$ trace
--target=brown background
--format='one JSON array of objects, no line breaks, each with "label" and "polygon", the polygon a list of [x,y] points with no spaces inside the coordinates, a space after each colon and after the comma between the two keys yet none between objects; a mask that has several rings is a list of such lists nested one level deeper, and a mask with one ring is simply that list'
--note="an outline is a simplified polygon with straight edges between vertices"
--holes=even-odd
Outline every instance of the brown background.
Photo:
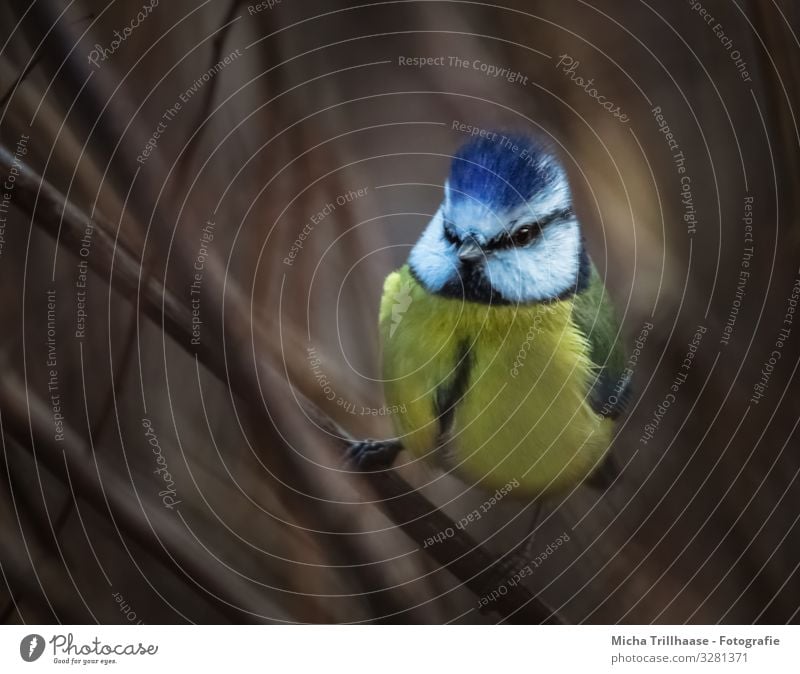
[{"label": "brown background", "polygon": [[[310,421],[285,384],[288,379],[355,435],[390,434],[387,420],[346,412],[336,398],[356,406],[381,407],[376,313],[383,277],[402,262],[438,202],[450,154],[466,137],[451,128],[454,119],[483,127],[525,128],[550,137],[566,160],[589,248],[620,310],[629,344],[647,321],[654,325],[635,371],[635,397],[612,450],[627,469],[605,496],[583,489],[549,506],[536,543],[542,548],[567,530],[571,537],[527,583],[570,622],[794,622],[800,607],[796,371],[800,325],[795,325],[759,404],[748,403],[775,342],[798,270],[798,8],[793,3],[704,1],[712,26],[685,2],[509,2],[502,7],[466,2],[345,3],[287,0],[252,15],[246,3],[163,1],[97,69],[86,60],[96,42],[106,48],[142,7],[136,1],[59,3],[38,1],[2,5],[0,140],[13,154],[22,133],[31,136],[25,160],[87,213],[99,212],[118,230],[119,244],[143,258],[142,279],[162,279],[186,303],[203,225],[214,219],[214,238],[202,280],[202,340],[224,362],[268,361],[275,375],[262,383],[263,404],[256,424],[225,383],[195,362],[194,347],[166,336],[160,322],[137,313],[137,294],[119,290],[115,276],[90,275],[85,339],[74,339],[77,257],[41,231],[13,198],[0,263],[4,395],[27,401],[18,408],[0,407],[5,422],[0,505],[0,610],[6,622],[126,622],[114,592],[145,622],[293,621],[488,622],[498,618],[476,612],[476,598],[383,515],[366,483],[341,473],[336,448]],[[94,477],[72,497],[66,471],[38,459],[29,406],[48,401],[47,290],[56,289],[58,385],[73,447]],[[400,471],[457,520],[486,498],[419,466]],[[489,548],[504,552],[524,531],[524,504],[502,503],[468,530]],[[687,234],[678,175],[651,109],[660,106],[685,155],[698,222],[696,234]],[[691,370],[653,439],[644,446],[638,439],[666,394],[699,324],[707,328]],[[217,61],[238,48],[242,55],[201,86],[171,121],[144,165],[135,161],[166,109]],[[744,244],[743,203],[753,196],[754,258],[730,344],[720,343],[739,279]],[[529,82],[513,84],[468,68],[398,66],[399,56],[455,56],[520,71]],[[182,503],[177,512],[162,508],[155,460],[142,430],[142,416],[152,419]],[[578,72],[630,116],[626,124],[612,117],[555,66],[561,53],[580,61]],[[335,210],[310,232],[293,266],[282,261],[310,218],[340,194],[365,188],[367,195]],[[113,484],[141,534],[119,525],[119,514],[89,496]],[[206,577],[163,554],[163,531],[176,531],[187,558],[205,566]],[[711,27],[718,21],[746,62],[753,82],[745,82]],[[314,347],[336,399],[329,402],[309,361],[307,348]]]}]

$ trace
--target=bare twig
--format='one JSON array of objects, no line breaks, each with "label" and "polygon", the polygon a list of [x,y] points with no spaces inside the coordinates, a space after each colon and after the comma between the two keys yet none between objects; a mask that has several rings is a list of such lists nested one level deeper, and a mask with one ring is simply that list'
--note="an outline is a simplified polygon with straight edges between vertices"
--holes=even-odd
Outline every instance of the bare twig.
[{"label": "bare twig", "polygon": [[[73,251],[79,250],[80,240],[87,228],[93,228],[92,255],[88,258],[92,269],[106,279],[110,277],[112,262],[116,289],[132,300],[140,291],[142,311],[154,322],[160,325],[183,348],[193,350],[204,365],[225,383],[230,379],[232,387],[247,401],[261,400],[257,382],[252,382],[248,394],[242,395],[243,382],[249,381],[249,372],[229,371],[231,364],[222,357],[220,351],[205,341],[198,345],[191,345],[191,313],[170,290],[148,275],[140,289],[139,278],[140,259],[115,239],[113,225],[99,213],[93,221],[51,185],[24,163],[17,160],[14,168],[18,171],[14,205],[33,216],[36,222],[53,237],[60,236],[60,244]],[[333,536],[325,552],[337,554],[337,562],[343,570],[350,569],[349,580],[380,613],[398,613],[403,607],[391,598],[392,592],[374,592],[380,581],[369,577],[376,572],[362,551],[360,543],[349,536]],[[302,468],[292,465],[293,456],[289,451],[270,454],[271,461],[284,463],[283,473],[294,475],[298,482],[304,475]],[[336,530],[330,512],[319,513],[316,522],[304,524],[308,529],[314,524],[317,529]],[[0,147],[0,170],[9,171],[15,159],[6,149]],[[253,420],[257,423],[265,423],[262,410],[253,404]],[[274,380],[276,376],[272,369],[264,369],[262,381]],[[311,487],[306,486],[302,493],[312,493]],[[288,498],[296,497],[295,491],[289,491]]]},{"label": "bare twig", "polygon": [[[62,600],[57,592],[47,592],[56,584],[52,574],[40,568],[36,569],[40,579],[37,581],[29,560],[12,548],[4,549],[3,559],[0,565],[0,583],[7,585],[12,607],[18,610],[20,595],[24,594],[26,601],[39,609],[34,615],[18,615],[21,621],[29,623],[42,623],[60,620],[67,623],[78,624],[86,621],[86,615],[75,609],[74,602]],[[17,589],[17,596],[13,595],[12,588]],[[3,623],[10,617],[5,615]]]},{"label": "bare twig", "polygon": [[[85,498],[99,513],[108,513],[117,527],[126,535],[135,540],[170,567],[178,566],[207,592],[223,600],[213,604],[234,621],[256,621],[263,617],[266,608],[271,618],[291,620],[280,607],[271,603],[266,607],[264,598],[256,599],[251,585],[236,578],[223,577],[220,566],[211,562],[176,519],[165,514],[161,505],[153,503],[141,492],[135,499],[131,493],[132,485],[123,481],[103,457],[95,454],[96,467],[86,460],[88,451],[80,437],[65,424],[62,441],[55,440],[49,409],[44,402],[28,390],[27,397],[24,383],[14,376],[5,376],[0,384],[0,406],[2,410],[3,428],[23,446],[34,445],[37,457],[54,475],[63,476],[65,461],[76,495]],[[97,477],[102,475],[102,484]]]},{"label": "bare twig", "polygon": [[[103,119],[103,123],[90,126],[95,148],[116,148],[109,178],[121,191],[129,190],[128,207],[139,222],[153,222],[153,246],[169,245],[167,229],[157,211],[148,213],[148,205],[163,187],[158,177],[171,174],[158,153],[148,159],[151,170],[138,172],[134,148],[142,147],[151,133],[127,97],[113,95],[119,84],[118,77],[105,68],[94,70],[91,79],[87,80],[87,66],[72,48],[76,38],[71,26],[60,19],[56,4],[39,2],[32,5],[23,27],[32,45],[49,38],[43,61],[45,71],[60,73],[53,85],[71,99],[80,90],[74,109],[78,120]],[[151,255],[145,265],[147,273],[143,275],[141,258],[120,245],[114,246],[114,227],[101,217],[97,217],[102,226],[95,230],[90,265],[108,279],[113,265],[114,285],[143,307],[143,312],[212,372],[250,403],[250,428],[262,447],[271,440],[277,444],[281,441],[256,403],[260,398],[259,382],[248,368],[232,367],[226,360],[223,348],[205,341],[198,349],[191,345],[191,336],[187,328],[191,321],[188,304],[150,278]],[[309,479],[308,464],[287,451],[267,452],[261,459],[273,472],[293,480],[292,488],[277,487],[276,494],[304,530],[329,533],[317,533],[326,545],[317,545],[315,552],[327,559],[321,560],[337,567],[351,594],[362,596],[376,614],[398,613],[402,608],[401,592],[397,589],[375,590],[381,587],[381,580],[366,549],[366,538],[357,536],[337,535],[346,525],[332,508],[308,508],[309,503],[317,503],[310,494],[326,490],[326,485]],[[51,200],[39,192],[35,179],[21,205],[30,213],[41,208],[47,211]],[[55,210],[37,218],[53,236],[62,217],[59,206]],[[84,214],[71,211],[62,216],[71,223],[93,224]],[[60,242],[73,251],[77,230],[62,235]],[[166,186],[162,203],[168,203],[175,193],[176,183]],[[276,370],[272,370],[261,382],[275,382]],[[223,331],[208,325],[208,332],[221,337]],[[212,278],[207,268],[206,280],[210,290]],[[95,266],[94,257],[100,258],[100,264]],[[324,494],[329,501],[334,495]],[[123,136],[127,142],[117,142]],[[176,245],[182,249],[180,238]]]},{"label": "bare twig", "polygon": [[[220,61],[222,50],[231,27],[235,21],[235,16],[238,6],[242,4],[241,0],[230,0],[230,4],[221,22],[219,31],[212,42],[211,57],[209,61],[211,68]],[[189,127],[192,131],[199,128],[210,121],[210,109],[219,82],[215,77],[203,91],[201,104],[194,123]],[[180,166],[190,167],[201,137],[201,133],[195,133],[188,141],[183,153],[179,157],[178,161]]]}]

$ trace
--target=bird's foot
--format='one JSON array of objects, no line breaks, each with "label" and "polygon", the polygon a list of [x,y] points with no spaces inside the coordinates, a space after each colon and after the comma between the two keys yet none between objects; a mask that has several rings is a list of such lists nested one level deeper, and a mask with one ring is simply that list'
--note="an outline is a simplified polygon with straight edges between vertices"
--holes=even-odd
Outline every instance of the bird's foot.
[{"label": "bird's foot", "polygon": [[345,454],[346,463],[360,470],[387,469],[393,464],[402,447],[399,440],[393,439],[391,440],[373,440],[355,441],[349,444]]}]

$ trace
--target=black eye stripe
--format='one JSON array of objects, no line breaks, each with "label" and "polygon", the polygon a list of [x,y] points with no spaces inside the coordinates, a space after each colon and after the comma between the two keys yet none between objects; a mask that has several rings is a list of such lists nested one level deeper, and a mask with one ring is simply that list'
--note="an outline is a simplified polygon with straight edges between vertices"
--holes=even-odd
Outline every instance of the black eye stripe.
[{"label": "black eye stripe", "polygon": [[[535,221],[528,222],[512,231],[506,231],[496,237],[489,242],[486,247],[487,250],[509,248],[516,247],[513,238],[519,231],[525,227],[531,227],[535,229],[534,235],[531,240],[532,241],[540,236],[544,227],[558,220],[566,220],[574,215],[572,208],[566,208],[555,211],[540,219]],[[513,227],[520,219],[512,221],[509,225]]]},{"label": "black eye stripe", "polygon": [[444,238],[450,243],[456,245],[460,243],[460,240],[453,230],[450,222],[445,221],[443,228]]},{"label": "black eye stripe", "polygon": [[[540,220],[527,222],[514,230],[504,232],[488,242],[484,247],[487,251],[492,250],[515,247],[513,239],[514,235],[522,229],[526,227],[534,228],[534,236],[530,239],[532,241],[541,235],[543,228],[555,221],[568,219],[574,216],[573,208],[569,207],[552,212]],[[453,229],[453,224],[446,219],[443,224],[443,235],[445,240],[454,245],[458,245],[462,242]],[[515,226],[522,218],[518,218],[509,223],[510,228]]]}]

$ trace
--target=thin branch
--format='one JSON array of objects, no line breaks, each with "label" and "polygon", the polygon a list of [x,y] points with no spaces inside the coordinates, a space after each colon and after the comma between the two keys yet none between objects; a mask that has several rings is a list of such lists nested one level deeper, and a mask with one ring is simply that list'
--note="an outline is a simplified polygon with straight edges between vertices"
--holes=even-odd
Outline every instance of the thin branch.
[{"label": "thin branch", "polygon": [[[209,62],[211,68],[220,61],[223,47],[231,27],[235,22],[235,14],[242,0],[231,0],[228,9],[221,22],[219,31],[212,42],[212,48],[211,57]],[[210,121],[210,110],[218,85],[219,78],[213,78],[210,83],[202,92],[202,101],[194,123],[189,127],[192,131],[199,128]],[[192,136],[187,143],[185,150],[178,160],[179,166],[191,167],[193,158],[199,145],[201,134],[197,133]]]},{"label": "thin branch", "polygon": [[[135,499],[131,493],[132,485],[117,477],[116,472],[101,455],[96,454],[93,464],[87,461],[88,449],[82,439],[68,426],[64,425],[63,440],[56,440],[52,431],[52,420],[46,404],[31,391],[26,392],[24,384],[19,378],[7,374],[0,382],[0,406],[2,410],[3,430],[24,447],[35,446],[36,456],[55,476],[64,476],[64,461],[77,496],[84,498],[100,513],[108,513],[122,533],[136,541],[170,568],[179,567],[202,588],[223,600],[212,604],[235,622],[256,622],[264,613],[266,598],[256,599],[250,584],[229,576],[224,578],[219,565],[211,562],[176,519],[165,514],[162,506],[140,492]],[[278,606],[269,602],[270,617],[289,619]]]},{"label": "thin branch", "polygon": [[[380,498],[379,505],[391,519],[433,559],[448,570],[476,595],[481,596],[506,583],[507,576],[502,559],[498,560],[468,535],[456,527],[452,520],[392,470],[363,476]],[[61,228],[61,244],[74,251],[79,250],[80,239],[88,225],[95,228],[95,240],[89,262],[95,271],[107,279],[111,266],[113,247],[113,230],[101,215],[93,221],[27,165],[17,162],[19,173],[15,189],[15,205],[31,215],[35,222],[53,236]],[[278,377],[271,364],[262,360],[256,363],[257,375],[244,366],[242,361],[225,362],[216,351],[201,343],[197,353],[198,359],[224,382],[260,417],[260,381],[275,381]],[[191,313],[158,279],[150,279],[141,298],[142,311],[166,330],[186,350],[191,343]],[[493,604],[498,613],[510,620],[528,623],[563,622],[547,605],[521,584],[516,584]],[[118,244],[114,261],[115,275],[120,289],[135,296],[137,290],[139,261],[135,255]],[[349,435],[299,391],[298,398],[312,417],[345,441]],[[424,543],[428,538],[450,528],[455,534],[439,544],[425,548]],[[15,158],[0,146],[0,169],[8,170]],[[249,335],[249,318],[247,314],[235,317],[245,323]],[[38,193],[38,208],[33,207]]]},{"label": "thin branch", "polygon": [[[9,593],[11,606],[19,612],[20,595],[24,594],[27,602],[35,605],[39,611],[33,615],[19,613],[20,623],[47,623],[60,620],[65,623],[78,624],[86,621],[86,614],[76,610],[75,601],[66,601],[56,592],[50,592],[58,579],[49,570],[40,568],[36,569],[43,586],[37,581],[31,566],[31,560],[21,555],[11,547],[3,550],[3,558],[0,564],[0,585],[5,585]],[[10,614],[4,617],[3,623],[10,619]],[[17,590],[15,597],[12,588]]]},{"label": "thin branch", "polygon": [[[21,85],[30,73],[38,64],[44,55],[44,42],[40,42],[34,51],[26,65],[14,81],[0,98],[0,108],[4,108],[16,91]],[[90,13],[85,16],[74,21],[73,24],[84,23],[94,18],[94,14]]]},{"label": "thin branch", "polygon": [[[93,220],[26,164],[14,158],[8,150],[0,146],[0,171],[10,171],[12,164],[18,173],[15,185],[14,205],[31,216],[32,220],[67,249],[77,253],[80,248],[80,241],[88,227],[93,229],[92,252],[88,259],[90,267],[104,279],[110,278],[113,262],[113,275],[116,289],[133,301],[140,293],[142,312],[163,329],[184,349],[193,348],[200,362],[222,381],[228,383],[244,401],[260,401],[258,382],[250,379],[250,372],[230,371],[231,361],[226,362],[220,351],[204,339],[200,345],[191,345],[191,312],[174,293],[148,274],[140,288],[139,281],[141,259],[116,239],[114,226],[100,213]],[[375,576],[375,566],[363,551],[361,542],[350,536],[329,536],[330,543],[325,549],[348,576],[354,593],[360,593],[380,612],[395,613],[403,608],[390,597],[397,591],[374,592],[380,580]],[[286,490],[286,498],[302,500],[302,493],[312,493],[311,485],[300,482],[306,475],[304,468],[291,452],[270,453],[270,460],[282,464],[282,473],[293,476],[300,484],[299,495],[293,490]],[[315,521],[303,523],[307,529],[337,531],[338,525],[329,509],[315,512]],[[266,423],[262,410],[254,402],[250,406],[253,423]],[[261,381],[274,381],[277,375],[272,369],[263,369]],[[289,510],[301,515],[303,507],[292,508],[290,504]]]}]

